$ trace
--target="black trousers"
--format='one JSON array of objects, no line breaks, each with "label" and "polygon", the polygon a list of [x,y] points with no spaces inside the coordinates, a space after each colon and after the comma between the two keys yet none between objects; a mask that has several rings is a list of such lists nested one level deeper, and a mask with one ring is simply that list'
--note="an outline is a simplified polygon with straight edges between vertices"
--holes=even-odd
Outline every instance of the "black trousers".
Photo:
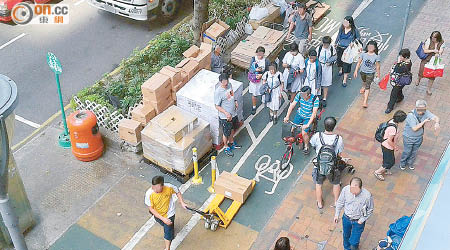
[{"label": "black trousers", "polygon": [[388,105],[387,105],[389,109],[394,109],[395,102],[396,103],[401,102],[404,98],[403,92],[402,91],[404,86],[394,86],[392,89],[390,96],[390,99]]}]

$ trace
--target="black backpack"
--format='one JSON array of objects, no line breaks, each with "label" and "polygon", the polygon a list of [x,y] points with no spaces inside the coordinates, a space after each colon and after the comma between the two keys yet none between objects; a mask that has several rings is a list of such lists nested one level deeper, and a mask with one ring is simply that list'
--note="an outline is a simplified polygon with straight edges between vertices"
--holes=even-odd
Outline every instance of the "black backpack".
[{"label": "black backpack", "polygon": [[394,126],[396,130],[397,129],[397,125],[392,123],[389,123],[389,121],[385,122],[384,122],[379,125],[375,133],[375,137],[376,141],[380,142],[381,143],[385,141],[384,137],[385,131],[389,126]]},{"label": "black backpack", "polygon": [[319,138],[322,145],[317,156],[317,160],[319,168],[318,170],[318,174],[328,176],[332,175],[334,172],[334,170],[337,165],[337,160],[336,147],[339,139],[339,135],[336,135],[336,137],[332,145],[326,145],[323,139],[322,133],[319,133]]}]

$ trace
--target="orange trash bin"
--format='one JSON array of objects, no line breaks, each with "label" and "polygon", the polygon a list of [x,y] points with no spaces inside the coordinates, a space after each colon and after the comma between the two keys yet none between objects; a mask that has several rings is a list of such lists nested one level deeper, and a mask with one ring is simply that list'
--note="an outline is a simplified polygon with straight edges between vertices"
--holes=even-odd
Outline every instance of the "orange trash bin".
[{"label": "orange trash bin", "polygon": [[90,161],[98,159],[103,153],[104,146],[97,122],[97,118],[93,112],[85,110],[73,112],[67,119],[67,124],[69,129],[70,137],[72,148],[72,153],[78,160],[83,161]]}]

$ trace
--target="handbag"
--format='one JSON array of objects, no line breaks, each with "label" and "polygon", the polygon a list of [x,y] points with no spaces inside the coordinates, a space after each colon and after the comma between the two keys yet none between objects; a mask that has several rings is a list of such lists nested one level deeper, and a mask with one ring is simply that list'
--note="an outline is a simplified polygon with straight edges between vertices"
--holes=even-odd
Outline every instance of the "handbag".
[{"label": "handbag", "polygon": [[425,43],[421,42],[418,47],[416,51],[417,56],[422,60],[426,58],[429,55],[425,53],[423,48],[424,44]]},{"label": "handbag", "polygon": [[357,40],[352,41],[350,44],[344,51],[342,56],[341,61],[348,64],[351,64],[359,59],[360,54],[362,50],[362,44]]},{"label": "handbag", "polygon": [[387,86],[387,84],[390,78],[390,74],[389,73],[385,75],[379,83],[379,85],[380,89],[385,90],[386,90]]},{"label": "handbag", "polygon": [[424,66],[423,77],[428,78],[432,78],[441,77],[443,76],[444,64],[441,64],[441,58],[438,56],[433,56],[429,62]]},{"label": "handbag", "polygon": [[[279,83],[277,86],[273,86],[271,89],[267,83],[263,85],[264,91],[264,103],[270,103],[272,100],[272,90],[281,85]],[[279,81],[281,84],[281,79],[279,74],[278,77]],[[273,75],[272,77],[272,86],[273,84]]]}]

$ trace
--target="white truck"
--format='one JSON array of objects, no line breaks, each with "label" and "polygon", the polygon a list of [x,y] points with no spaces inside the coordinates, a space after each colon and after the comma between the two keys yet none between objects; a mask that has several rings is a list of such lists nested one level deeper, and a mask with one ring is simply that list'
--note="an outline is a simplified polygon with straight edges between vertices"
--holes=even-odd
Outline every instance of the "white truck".
[{"label": "white truck", "polygon": [[88,0],[89,4],[97,8],[122,16],[137,20],[154,20],[158,17],[162,17],[163,19],[168,20],[172,19],[176,14],[179,9],[182,0]]}]

